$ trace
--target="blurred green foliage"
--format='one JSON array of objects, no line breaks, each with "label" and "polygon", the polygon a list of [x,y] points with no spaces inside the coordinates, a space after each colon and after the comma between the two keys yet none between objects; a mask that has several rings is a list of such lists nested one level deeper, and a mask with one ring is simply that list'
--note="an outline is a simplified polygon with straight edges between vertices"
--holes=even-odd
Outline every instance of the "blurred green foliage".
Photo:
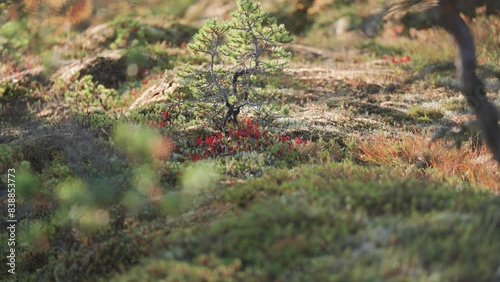
[{"label": "blurred green foliage", "polygon": [[79,111],[93,107],[97,107],[102,109],[107,110],[115,106],[119,103],[119,92],[114,89],[109,89],[102,85],[94,82],[92,75],[86,75],[75,81],[64,94],[65,100],[71,106],[74,111]]}]

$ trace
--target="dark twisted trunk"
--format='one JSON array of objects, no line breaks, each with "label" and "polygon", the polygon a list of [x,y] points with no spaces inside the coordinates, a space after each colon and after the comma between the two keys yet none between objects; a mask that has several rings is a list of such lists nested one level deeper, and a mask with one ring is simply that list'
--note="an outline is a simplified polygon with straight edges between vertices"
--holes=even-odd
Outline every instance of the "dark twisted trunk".
[{"label": "dark twisted trunk", "polygon": [[468,105],[472,108],[480,126],[487,144],[493,154],[495,160],[500,163],[500,127],[498,123],[498,112],[495,106],[487,99],[484,85],[476,75],[476,57],[473,37],[467,25],[461,17],[456,8],[456,0],[440,0],[439,5],[439,16],[441,25],[453,36],[457,44],[458,52],[457,50],[456,68],[462,84],[462,92],[466,97]]}]

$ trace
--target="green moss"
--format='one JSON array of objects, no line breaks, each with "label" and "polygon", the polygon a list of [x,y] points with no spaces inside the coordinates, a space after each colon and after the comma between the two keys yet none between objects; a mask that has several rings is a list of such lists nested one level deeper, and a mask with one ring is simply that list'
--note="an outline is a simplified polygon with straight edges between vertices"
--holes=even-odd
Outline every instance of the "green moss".
[{"label": "green moss", "polygon": [[85,108],[94,108],[96,107],[105,110],[107,110],[119,104],[119,94],[117,90],[105,87],[104,85],[94,82],[92,75],[85,75],[73,83],[69,90],[64,93],[65,101],[71,106],[74,111],[78,112]]},{"label": "green moss", "polygon": [[22,159],[23,161],[23,155],[21,150],[18,146],[4,145],[0,145],[0,171],[4,172],[11,168],[13,168],[19,164]]},{"label": "green moss", "polygon": [[464,112],[468,110],[468,106],[465,100],[463,99],[452,99],[443,103],[443,107],[447,110],[452,111],[457,111]]},{"label": "green moss", "polygon": [[375,54],[375,56],[380,58],[384,55],[391,56],[400,56],[404,54],[404,50],[402,48],[392,45],[379,43],[377,40],[369,39],[371,40],[366,40],[361,43],[359,47],[362,49],[366,49]]},{"label": "green moss", "polygon": [[113,277],[110,281],[151,281],[155,280],[170,281],[205,281],[209,282],[228,281],[249,281],[251,277],[249,271],[244,272],[240,271],[241,263],[238,259],[228,262],[222,261],[214,255],[201,255],[194,259],[192,263],[162,259],[149,259],[145,260],[125,274]]},{"label": "green moss", "polygon": [[443,111],[441,109],[437,108],[432,108],[420,106],[416,106],[409,109],[408,114],[411,118],[412,117],[419,122],[428,123],[441,119],[444,115]]},{"label": "green moss", "polygon": [[[446,185],[435,183],[424,183],[411,180],[392,180],[390,174],[378,169],[369,170],[351,165],[307,166],[302,169],[273,171],[260,179],[254,179],[225,192],[226,199],[238,202],[242,207],[208,223],[177,230],[165,238],[158,237],[154,248],[159,260],[147,259],[129,272],[117,277],[125,281],[137,281],[138,277],[152,279],[159,275],[167,281],[197,279],[237,281],[242,277],[249,280],[271,281],[278,279],[289,281],[348,281],[352,280],[417,281],[428,279],[457,279],[464,282],[476,276],[486,281],[496,270],[500,248],[498,240],[500,229],[496,228],[499,199],[489,194],[466,189],[459,192]],[[242,265],[225,277],[221,277],[219,269],[239,260]]]}]

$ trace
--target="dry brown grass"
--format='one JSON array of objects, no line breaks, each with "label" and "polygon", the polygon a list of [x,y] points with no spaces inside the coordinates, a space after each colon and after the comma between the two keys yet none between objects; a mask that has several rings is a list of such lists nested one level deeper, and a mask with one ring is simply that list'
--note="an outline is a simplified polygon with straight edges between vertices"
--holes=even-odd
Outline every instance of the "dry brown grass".
[{"label": "dry brown grass", "polygon": [[358,158],[370,164],[394,166],[416,166],[438,177],[458,177],[475,185],[481,186],[495,192],[500,192],[500,168],[491,158],[491,154],[484,145],[480,145],[474,146],[470,144],[462,146],[462,148],[452,148],[451,145],[443,141],[430,142],[426,136],[417,134],[400,138],[392,138],[380,133],[367,140],[359,140],[359,144],[354,151]]}]

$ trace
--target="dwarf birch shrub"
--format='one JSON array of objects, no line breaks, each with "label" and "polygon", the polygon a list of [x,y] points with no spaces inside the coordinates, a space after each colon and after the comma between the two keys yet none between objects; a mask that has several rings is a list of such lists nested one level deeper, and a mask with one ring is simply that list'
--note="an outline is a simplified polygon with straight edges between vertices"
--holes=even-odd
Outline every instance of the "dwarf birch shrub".
[{"label": "dwarf birch shrub", "polygon": [[250,106],[260,111],[263,102],[259,100],[259,93],[260,89],[257,85],[266,76],[273,75],[282,71],[289,62],[292,54],[283,48],[282,44],[291,42],[293,38],[282,24],[278,24],[276,19],[265,12],[258,3],[250,0],[238,0],[238,9],[230,13],[231,19],[226,21],[208,20],[193,38],[193,42],[188,45],[189,49],[196,54],[200,54],[208,57],[208,63],[200,66],[184,66],[179,73],[191,93],[190,99],[185,99],[185,103],[192,103],[199,116],[211,119],[219,127],[223,127],[228,122],[236,122],[238,114],[243,107]]}]

